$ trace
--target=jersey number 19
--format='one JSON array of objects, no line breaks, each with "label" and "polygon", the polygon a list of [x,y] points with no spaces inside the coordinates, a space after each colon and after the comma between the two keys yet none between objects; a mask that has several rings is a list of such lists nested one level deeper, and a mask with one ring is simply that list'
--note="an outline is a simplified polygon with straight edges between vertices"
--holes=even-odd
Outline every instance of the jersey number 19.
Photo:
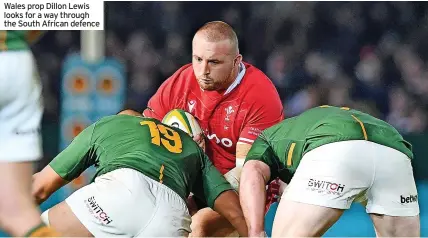
[{"label": "jersey number 19", "polygon": [[[151,121],[142,121],[141,120],[140,125],[144,126],[148,126],[150,131],[151,137],[151,143],[156,145],[165,147],[169,152],[178,154],[182,152],[182,142],[180,136],[176,131],[161,124],[156,124],[155,122]],[[162,133],[162,136],[165,138],[160,138]]]}]

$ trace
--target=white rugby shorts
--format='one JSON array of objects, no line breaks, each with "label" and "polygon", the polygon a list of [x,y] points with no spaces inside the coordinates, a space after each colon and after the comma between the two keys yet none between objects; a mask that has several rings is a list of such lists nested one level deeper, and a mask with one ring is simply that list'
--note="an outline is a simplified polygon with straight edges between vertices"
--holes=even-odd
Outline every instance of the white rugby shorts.
[{"label": "white rugby shorts", "polygon": [[190,228],[191,218],[184,200],[176,193],[166,186],[154,180],[135,170],[124,168],[107,173],[96,178],[94,182],[76,191],[67,198],[66,202],[79,220],[95,237],[187,237],[191,231]]},{"label": "white rugby shorts", "polygon": [[42,90],[36,65],[31,51],[0,51],[0,162],[15,162],[34,161],[42,158],[42,149],[40,129],[41,120],[43,111],[41,91]]},{"label": "white rugby shorts", "polygon": [[415,216],[419,214],[417,192],[410,159],[404,154],[392,148],[364,140],[356,140],[352,141],[345,141],[328,144],[318,147],[304,155],[294,176],[283,194],[282,198],[304,203],[340,209],[349,209],[353,201],[366,204],[366,212],[394,216]]}]

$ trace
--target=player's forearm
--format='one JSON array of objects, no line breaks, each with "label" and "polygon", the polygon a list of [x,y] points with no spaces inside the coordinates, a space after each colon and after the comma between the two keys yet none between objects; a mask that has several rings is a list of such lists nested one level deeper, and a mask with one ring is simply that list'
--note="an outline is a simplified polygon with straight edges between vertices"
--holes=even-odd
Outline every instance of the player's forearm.
[{"label": "player's forearm", "polygon": [[240,208],[239,198],[237,194],[234,190],[229,190],[220,194],[216,200],[214,204],[214,210],[227,219],[237,231],[241,237],[248,237],[248,230],[241,207]]},{"label": "player's forearm", "polygon": [[32,192],[33,197],[38,205],[42,203],[47,199],[56,191],[63,186],[69,182],[63,179],[48,165],[40,172],[33,175]]},{"label": "player's forearm", "polygon": [[248,236],[259,236],[264,230],[264,220],[266,195],[265,191],[266,181],[262,173],[256,167],[249,164],[242,170],[240,189],[240,201],[241,205],[248,228]]}]

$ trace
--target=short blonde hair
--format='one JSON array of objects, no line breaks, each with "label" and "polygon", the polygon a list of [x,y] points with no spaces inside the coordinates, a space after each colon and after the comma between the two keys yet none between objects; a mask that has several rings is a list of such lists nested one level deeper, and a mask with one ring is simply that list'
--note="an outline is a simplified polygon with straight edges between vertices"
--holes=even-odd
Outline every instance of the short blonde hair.
[{"label": "short blonde hair", "polygon": [[240,53],[239,52],[239,45],[238,38],[235,32],[232,27],[228,24],[222,21],[212,21],[205,24],[200,28],[197,31],[195,35],[198,34],[204,34],[204,35],[208,41],[215,42],[219,41],[228,40],[231,42],[232,46],[236,51],[236,54]]}]

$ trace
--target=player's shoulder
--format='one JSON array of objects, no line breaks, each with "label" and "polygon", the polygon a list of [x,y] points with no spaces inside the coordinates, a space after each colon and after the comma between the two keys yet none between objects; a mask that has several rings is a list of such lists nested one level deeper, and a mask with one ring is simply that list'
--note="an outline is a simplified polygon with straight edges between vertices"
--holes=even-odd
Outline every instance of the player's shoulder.
[{"label": "player's shoulder", "polygon": [[131,115],[117,114],[115,115],[111,115],[105,116],[97,120],[95,123],[97,125],[107,124],[115,122],[120,123],[124,123],[134,121],[143,120],[147,118],[142,117],[144,116],[139,117]]},{"label": "player's shoulder", "polygon": [[192,77],[194,74],[192,66],[192,64],[190,63],[184,65],[174,72],[174,73],[171,77],[171,78],[178,79],[183,79],[188,77]]},{"label": "player's shoulder", "polygon": [[253,96],[262,95],[267,96],[264,94],[259,93],[261,92],[266,92],[266,93],[270,92],[276,94],[274,95],[279,97],[279,95],[275,86],[268,76],[255,66],[245,62],[243,62],[245,66],[246,70],[242,83],[243,88],[247,89],[245,90],[250,90],[255,94],[251,96]]},{"label": "player's shoulder", "polygon": [[170,91],[180,91],[184,89],[189,87],[194,82],[196,82],[196,80],[189,80],[195,77],[191,63],[188,64],[184,65],[178,69],[163,83],[163,87],[170,88]]},{"label": "player's shoulder", "polygon": [[270,87],[274,87],[274,86],[273,82],[270,79],[263,71],[259,69],[255,66],[246,62],[243,62],[244,65],[246,69],[246,72],[244,78],[246,78],[249,80],[246,80],[252,84],[253,84]]},{"label": "player's shoulder", "polygon": [[264,74],[261,70],[254,66],[248,63],[243,62],[246,68],[246,71],[244,77],[240,86],[240,96],[248,102],[253,102],[259,104],[266,104],[266,102],[273,103],[280,103],[280,99],[279,94],[275,86],[268,76]]}]

